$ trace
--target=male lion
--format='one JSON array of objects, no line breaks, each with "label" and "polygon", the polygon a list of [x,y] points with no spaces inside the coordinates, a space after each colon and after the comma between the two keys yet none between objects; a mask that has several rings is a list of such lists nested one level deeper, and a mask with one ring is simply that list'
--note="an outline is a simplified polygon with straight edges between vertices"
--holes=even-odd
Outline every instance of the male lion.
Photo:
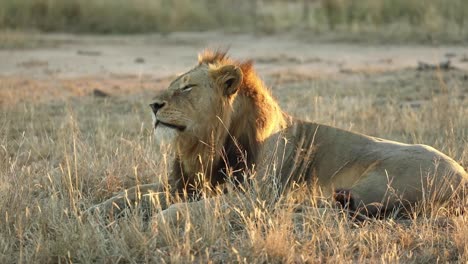
[{"label": "male lion", "polygon": [[[246,179],[254,178],[259,181],[273,178],[281,193],[291,188],[294,183],[309,183],[319,187],[325,195],[333,198],[347,210],[370,216],[379,216],[399,208],[408,208],[425,201],[440,203],[448,202],[457,195],[465,196],[464,189],[468,181],[468,176],[464,169],[451,158],[429,146],[405,144],[364,135],[325,125],[294,119],[283,112],[254,70],[251,61],[243,62],[230,59],[225,52],[207,50],[199,56],[198,65],[174,80],[167,89],[160,94],[150,106],[154,116],[154,130],[157,140],[165,140],[173,146],[175,153],[169,187],[172,193],[184,193],[186,198],[197,199],[208,189],[219,186],[227,181],[240,185],[244,184]],[[98,206],[106,211],[115,206],[120,209],[145,194],[163,191],[162,187],[155,183],[132,188]],[[158,200],[165,200],[161,195]]]}]

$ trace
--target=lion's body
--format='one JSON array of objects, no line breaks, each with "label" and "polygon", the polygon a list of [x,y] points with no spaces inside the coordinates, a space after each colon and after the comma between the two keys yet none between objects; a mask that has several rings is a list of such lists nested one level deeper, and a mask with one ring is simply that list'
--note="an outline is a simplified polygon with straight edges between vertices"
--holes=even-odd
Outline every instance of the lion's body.
[{"label": "lion's body", "polygon": [[161,133],[173,136],[168,139],[176,151],[171,180],[172,189],[178,192],[196,193],[202,190],[203,186],[214,187],[228,180],[241,184],[246,175],[254,175],[259,180],[275,177],[282,191],[287,191],[293,184],[303,182],[318,185],[325,194],[333,197],[349,209],[373,215],[401,204],[411,206],[424,200],[446,202],[467,184],[468,177],[463,168],[450,158],[429,146],[404,144],[363,135],[324,125],[297,120],[284,114],[254,70],[250,62],[240,62],[229,59],[224,52],[207,52],[200,56],[198,65],[172,82],[169,88],[161,93],[152,105],[155,120],[155,137],[160,137]]},{"label": "lion's body", "polygon": [[[371,215],[379,213],[381,209],[390,210],[397,206],[404,205],[410,207],[422,201],[442,203],[457,195],[456,190],[462,192],[462,182],[466,185],[468,176],[462,167],[446,155],[429,146],[405,144],[359,134],[320,124],[293,120],[290,126],[277,135],[270,138],[260,154],[264,159],[259,166],[264,169],[270,164],[284,164],[281,171],[276,172],[276,176],[287,189],[293,182],[305,182],[316,184],[326,196],[336,196],[337,192],[343,191],[349,195],[350,208]],[[287,138],[286,142],[280,138]]]}]

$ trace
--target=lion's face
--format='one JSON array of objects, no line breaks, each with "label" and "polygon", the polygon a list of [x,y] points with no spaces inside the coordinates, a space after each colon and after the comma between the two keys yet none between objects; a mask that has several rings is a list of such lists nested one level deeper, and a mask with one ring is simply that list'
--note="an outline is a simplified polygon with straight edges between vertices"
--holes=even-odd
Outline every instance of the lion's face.
[{"label": "lion's face", "polygon": [[174,80],[167,89],[160,93],[155,99],[151,106],[153,114],[155,134],[158,141],[168,143],[172,142],[177,136],[188,136],[193,135],[198,136],[206,133],[207,128],[212,124],[219,121],[230,104],[242,81],[242,72],[236,65],[226,65],[218,67],[214,65],[201,64],[195,68],[183,74]]}]

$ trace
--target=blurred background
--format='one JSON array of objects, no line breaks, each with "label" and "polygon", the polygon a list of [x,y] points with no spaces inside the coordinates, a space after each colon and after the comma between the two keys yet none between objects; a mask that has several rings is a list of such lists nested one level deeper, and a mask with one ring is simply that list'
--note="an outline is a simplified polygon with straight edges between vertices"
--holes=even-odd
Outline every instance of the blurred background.
[{"label": "blurred background", "polygon": [[197,31],[220,30],[232,33],[243,32],[254,32],[260,34],[270,34],[288,31],[310,32],[317,36],[355,41],[376,41],[440,43],[459,43],[468,41],[468,0],[297,0],[293,1],[279,0],[247,0],[241,1],[221,0],[217,1],[207,0],[68,0],[0,0],[0,28],[5,39],[5,34],[20,31],[90,33],[96,34],[167,33],[178,31]]}]

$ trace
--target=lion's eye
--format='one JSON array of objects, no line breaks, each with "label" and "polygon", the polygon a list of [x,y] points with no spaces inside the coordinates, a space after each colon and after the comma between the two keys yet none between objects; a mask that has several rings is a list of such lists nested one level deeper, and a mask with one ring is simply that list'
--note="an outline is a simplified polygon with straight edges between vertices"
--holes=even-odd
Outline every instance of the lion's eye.
[{"label": "lion's eye", "polygon": [[197,85],[194,84],[189,84],[185,86],[180,89],[184,92],[187,92],[193,89],[191,88]]}]

